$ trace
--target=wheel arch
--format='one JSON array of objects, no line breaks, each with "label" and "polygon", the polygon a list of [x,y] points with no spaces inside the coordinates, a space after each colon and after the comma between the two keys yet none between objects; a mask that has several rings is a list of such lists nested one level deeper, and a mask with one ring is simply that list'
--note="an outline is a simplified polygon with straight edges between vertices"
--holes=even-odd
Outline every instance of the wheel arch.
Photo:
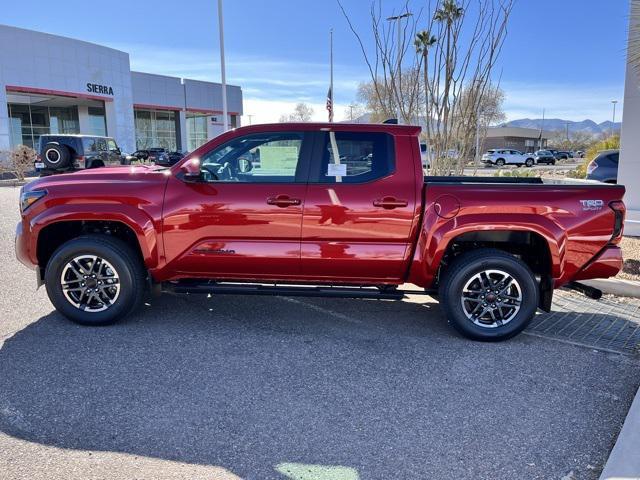
[{"label": "wheel arch", "polygon": [[[555,279],[562,277],[564,262],[564,252],[566,241],[566,232],[551,220],[534,214],[522,214],[507,221],[496,222],[495,218],[489,218],[485,215],[476,215],[460,216],[448,221],[433,224],[428,220],[426,224],[432,227],[422,229],[419,237],[415,255],[409,270],[408,282],[430,289],[437,288],[439,277],[450,262],[461,253],[473,248],[491,247],[516,255],[525,256],[529,263],[534,265],[533,269],[540,278],[541,284],[541,291],[549,293],[544,305],[550,304],[550,297]],[[533,259],[532,255],[537,251],[541,252],[539,258]]]},{"label": "wheel arch", "polygon": [[32,256],[43,275],[47,264],[53,253],[58,247],[67,241],[82,235],[95,233],[111,235],[124,241],[133,248],[147,269],[157,266],[159,255],[157,237],[157,233],[150,218],[139,210],[129,212],[111,213],[101,212],[101,206],[91,205],[93,212],[77,211],[66,213],[55,207],[44,212],[31,221],[32,241],[30,248]]},{"label": "wheel arch", "polygon": [[481,249],[493,249],[505,252],[523,261],[535,275],[540,287],[539,307],[546,311],[550,310],[553,291],[553,278],[558,275],[556,258],[557,260],[559,252],[549,240],[542,234],[532,229],[500,229],[492,230],[468,231],[455,236],[448,242],[441,258],[437,279],[439,279],[448,266],[459,256],[465,253]]}]

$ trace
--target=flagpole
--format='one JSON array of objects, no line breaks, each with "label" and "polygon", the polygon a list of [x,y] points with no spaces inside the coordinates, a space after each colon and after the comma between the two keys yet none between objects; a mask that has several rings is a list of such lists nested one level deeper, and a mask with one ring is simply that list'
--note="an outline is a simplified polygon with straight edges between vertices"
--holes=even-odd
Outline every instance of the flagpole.
[{"label": "flagpole", "polygon": [[543,149],[542,140],[544,126],[545,114],[545,110],[543,107],[542,116],[542,120],[540,129],[539,140],[539,149],[541,150]]},{"label": "flagpole", "polygon": [[330,97],[331,109],[329,112],[329,122],[334,122],[334,115],[333,111],[334,107],[334,96],[333,89],[334,79],[333,56],[333,27],[330,30]]},{"label": "flagpole", "polygon": [[225,55],[224,46],[223,9],[222,0],[218,0],[218,11],[219,29],[220,45],[221,67],[221,87],[223,110],[223,130],[225,133],[228,129],[229,124],[228,117],[227,95],[226,82],[226,76]]}]

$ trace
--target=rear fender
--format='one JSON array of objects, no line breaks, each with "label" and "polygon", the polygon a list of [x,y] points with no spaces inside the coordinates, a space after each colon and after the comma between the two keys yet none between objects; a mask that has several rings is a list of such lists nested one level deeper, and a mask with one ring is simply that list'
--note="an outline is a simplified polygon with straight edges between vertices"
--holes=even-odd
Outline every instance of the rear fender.
[{"label": "rear fender", "polygon": [[451,244],[458,236],[470,232],[493,231],[517,231],[537,233],[546,241],[551,258],[551,264],[550,269],[552,277],[557,278],[562,276],[565,249],[567,240],[566,233],[563,229],[552,221],[539,215],[513,214],[502,213],[499,221],[484,215],[473,214],[446,220],[439,218],[425,218],[425,227],[421,230],[415,257],[411,267],[409,282],[426,287],[431,287],[439,269],[445,253]]}]

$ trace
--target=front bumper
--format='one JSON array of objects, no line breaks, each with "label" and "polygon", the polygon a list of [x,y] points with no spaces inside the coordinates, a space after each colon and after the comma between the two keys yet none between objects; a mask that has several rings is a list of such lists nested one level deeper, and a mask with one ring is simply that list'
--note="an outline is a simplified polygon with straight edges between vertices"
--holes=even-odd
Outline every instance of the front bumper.
[{"label": "front bumper", "polygon": [[605,248],[574,276],[573,280],[582,280],[598,278],[608,278],[617,275],[623,266],[623,260],[622,251],[618,246],[610,245]]},{"label": "front bumper", "polygon": [[30,255],[28,240],[27,236],[24,233],[24,226],[22,222],[21,222],[16,225],[15,242],[15,250],[17,259],[24,265],[32,269],[37,269],[37,264],[33,262],[33,261]]}]

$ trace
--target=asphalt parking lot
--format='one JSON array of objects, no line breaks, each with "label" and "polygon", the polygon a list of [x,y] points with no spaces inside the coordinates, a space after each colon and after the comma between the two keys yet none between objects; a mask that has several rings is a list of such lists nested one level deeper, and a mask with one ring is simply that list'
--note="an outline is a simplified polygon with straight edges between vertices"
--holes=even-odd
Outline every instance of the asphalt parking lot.
[{"label": "asphalt parking lot", "polygon": [[146,306],[138,315],[110,328],[86,328],[69,323],[53,310],[43,289],[36,292],[34,274],[14,260],[13,233],[17,218],[18,189],[1,187],[0,200],[0,479],[164,478],[339,480],[374,479],[595,479],[604,465],[640,382],[639,358],[587,348],[529,334],[501,344],[474,343],[459,337],[448,328],[437,303],[419,296],[404,302],[257,297],[166,296]]}]

